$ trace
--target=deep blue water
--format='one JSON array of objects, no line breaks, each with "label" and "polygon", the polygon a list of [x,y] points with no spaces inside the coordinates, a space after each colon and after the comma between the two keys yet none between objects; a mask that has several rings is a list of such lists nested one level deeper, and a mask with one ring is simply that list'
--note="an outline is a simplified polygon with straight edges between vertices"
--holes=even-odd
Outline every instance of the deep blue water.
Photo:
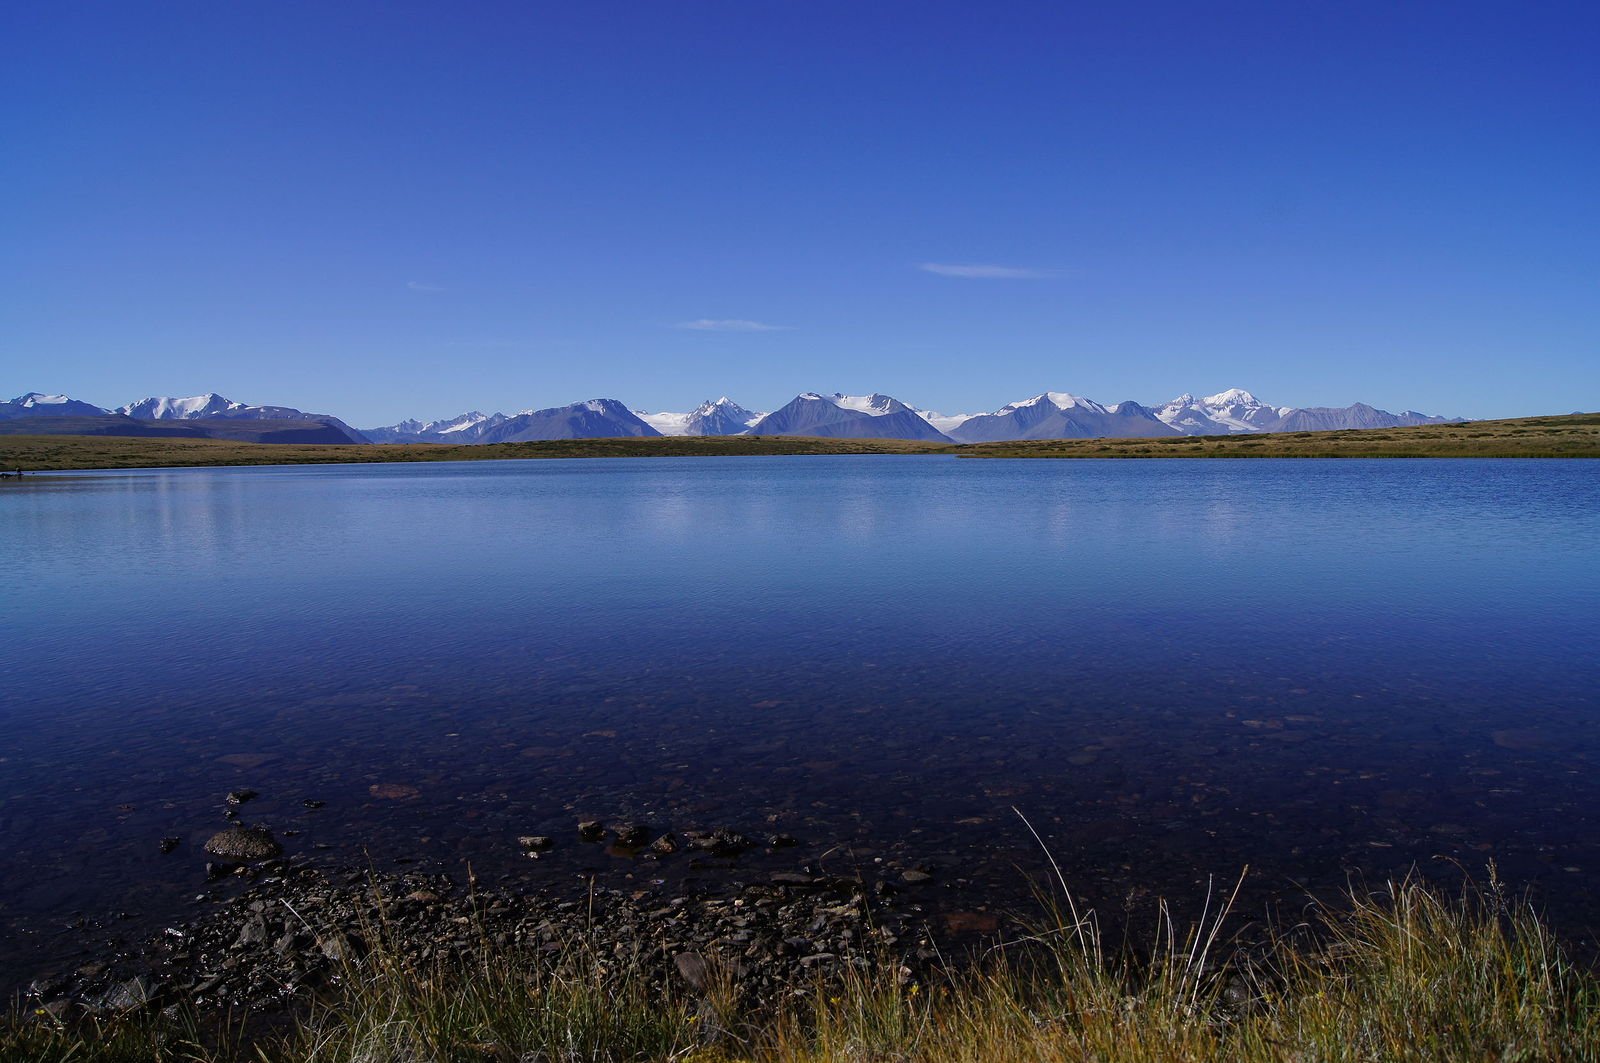
[{"label": "deep blue water", "polygon": [[[748,876],[812,861],[842,873],[920,864],[938,872],[929,903],[960,906],[1023,895],[1044,860],[1011,807],[1039,825],[1078,892],[1107,911],[1149,894],[1194,895],[1249,863],[1252,904],[1335,893],[1351,879],[1494,862],[1511,886],[1530,889],[1572,937],[1600,924],[1600,463],[1549,461],[981,461],[920,457],[548,461],[159,471],[38,477],[0,487],[0,932],[0,964],[17,968],[64,946],[67,922],[124,911],[135,929],[172,917],[203,882],[201,849],[231,788],[257,788],[245,818],[273,825],[292,852],[339,864],[415,860],[554,887],[599,876]],[[565,841],[585,816],[795,834],[799,848],[750,855],[726,870],[677,858],[649,866]],[[555,834],[564,844],[535,864],[511,843],[524,833]],[[412,799],[374,798],[371,786],[415,786]]]}]

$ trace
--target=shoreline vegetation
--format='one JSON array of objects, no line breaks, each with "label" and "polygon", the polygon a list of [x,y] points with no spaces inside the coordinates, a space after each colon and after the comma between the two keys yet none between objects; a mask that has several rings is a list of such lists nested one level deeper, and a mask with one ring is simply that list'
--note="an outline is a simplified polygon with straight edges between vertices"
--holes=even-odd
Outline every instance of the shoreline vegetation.
[{"label": "shoreline vegetation", "polygon": [[197,439],[52,435],[0,435],[0,470],[31,472],[260,465],[387,463],[615,457],[681,457],[862,454],[943,455],[978,458],[1600,458],[1600,414],[1565,415],[1385,429],[1222,436],[1179,436],[1156,439],[1079,439],[950,444],[888,439],[842,439],[730,436],[588,439],[478,445],[269,444]]},{"label": "shoreline vegetation", "polygon": [[[1026,936],[958,958],[914,948],[883,930],[865,896],[758,886],[717,901],[722,937],[686,936],[681,905],[638,910],[625,938],[605,929],[629,895],[607,891],[508,924],[506,898],[469,889],[446,901],[431,883],[363,876],[235,906],[245,921],[233,960],[274,949],[262,933],[275,927],[319,952],[325,976],[277,1015],[156,995],[135,978],[98,1004],[64,1006],[25,1002],[0,1023],[0,1063],[178,1063],[431,1063],[581,1060],[808,1063],[831,1061],[1063,1061],[1543,1060],[1600,1058],[1600,976],[1570,960],[1528,902],[1507,896],[1490,868],[1489,882],[1445,894],[1417,877],[1350,894],[1334,907],[1309,906],[1299,926],[1258,928],[1248,945],[1225,886],[1207,899],[1198,922],[1180,932],[1162,904],[1145,939],[1120,948],[1063,888],[1041,897],[1048,913]],[[852,945],[790,965],[787,979],[752,958],[749,937],[783,933],[781,912],[797,907]],[[327,911],[349,902],[358,907],[359,929],[339,929]],[[194,938],[174,947],[202,953]]]}]

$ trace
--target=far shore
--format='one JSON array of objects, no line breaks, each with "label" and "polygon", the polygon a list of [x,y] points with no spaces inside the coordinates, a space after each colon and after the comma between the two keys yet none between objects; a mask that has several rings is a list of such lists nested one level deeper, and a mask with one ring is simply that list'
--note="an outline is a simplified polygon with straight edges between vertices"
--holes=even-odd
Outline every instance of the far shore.
[{"label": "far shore", "polygon": [[1565,415],[1384,429],[1221,436],[1178,436],[1154,439],[1075,439],[955,444],[886,439],[724,436],[585,439],[478,445],[269,444],[197,439],[58,435],[0,435],[0,469],[9,474],[78,470],[318,464],[394,463],[562,458],[844,455],[943,455],[972,458],[1600,458],[1600,414]]}]

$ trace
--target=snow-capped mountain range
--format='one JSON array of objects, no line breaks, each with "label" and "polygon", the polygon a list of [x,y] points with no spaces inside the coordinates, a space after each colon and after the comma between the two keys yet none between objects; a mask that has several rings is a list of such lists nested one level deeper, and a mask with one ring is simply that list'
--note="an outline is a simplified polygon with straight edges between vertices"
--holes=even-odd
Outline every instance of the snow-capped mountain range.
[{"label": "snow-capped mountain range", "polygon": [[[1108,405],[1067,392],[1047,391],[988,413],[947,415],[915,408],[891,396],[803,393],[770,414],[754,412],[723,396],[686,413],[634,411],[616,399],[604,398],[513,414],[470,412],[437,421],[408,420],[359,432],[331,415],[306,413],[290,407],[249,405],[213,393],[183,398],[151,397],[111,410],[62,396],[30,393],[0,404],[0,431],[66,431],[102,434],[178,434],[267,441],[485,444],[555,439],[699,435],[818,436],[841,438],[893,438],[964,443],[1035,439],[1122,437],[1126,438],[1394,427],[1459,420],[1406,411],[1396,414],[1359,403],[1343,408],[1270,406],[1241,388],[1199,398],[1187,393],[1154,408],[1130,400]],[[235,422],[283,422],[251,432]]]},{"label": "snow-capped mountain range", "polygon": [[374,443],[436,442],[466,443],[478,441],[483,434],[496,428],[509,418],[500,412],[488,416],[476,410],[452,418],[425,422],[413,419],[402,421],[394,425],[366,430],[362,433]]},{"label": "snow-capped mountain range", "polygon": [[[1232,388],[1200,399],[1188,394],[1152,408],[1130,400],[1108,405],[1066,392],[1048,391],[989,413],[947,415],[917,408],[885,394],[803,393],[771,413],[756,413],[723,396],[686,413],[633,411],[615,400],[596,400],[538,412],[537,421],[513,432],[503,426],[474,437],[449,434],[461,423],[487,424],[500,415],[466,414],[448,421],[426,422],[409,421],[364,432],[378,442],[488,442],[542,438],[581,438],[584,431],[615,436],[676,435],[798,435],[843,438],[882,438],[966,442],[1032,439],[1120,437],[1127,438],[1349,428],[1395,427],[1452,420],[1408,411],[1395,415],[1360,403],[1344,408],[1299,408],[1265,405],[1247,390]],[[586,409],[591,416],[573,421],[571,412]]]},{"label": "snow-capped mountain range", "polygon": [[290,407],[253,405],[231,401],[215,393],[186,397],[149,397],[112,410],[62,396],[31,392],[0,404],[0,430],[103,435],[148,435],[190,438],[219,438],[253,442],[368,443],[367,438],[332,415],[308,413]]},{"label": "snow-capped mountain range", "polygon": [[0,419],[12,420],[19,419],[94,416],[105,415],[108,411],[88,403],[72,399],[63,394],[46,394],[30,392],[0,404]]},{"label": "snow-capped mountain range", "polygon": [[948,438],[915,410],[894,398],[876,393],[867,396],[825,395],[805,392],[783,407],[765,416],[749,429],[749,434],[760,436],[817,436],[837,438],[891,438],[938,441]]},{"label": "snow-capped mountain range", "polygon": [[766,412],[756,413],[744,408],[724,395],[716,400],[707,400],[690,413],[652,413],[645,411],[635,411],[638,417],[664,436],[737,435],[753,427],[766,416]]},{"label": "snow-capped mountain range", "polygon": [[229,416],[250,416],[249,411],[259,408],[228,400],[214,392],[203,395],[182,398],[164,397],[151,397],[117,408],[114,412],[141,420],[197,419],[206,417]]}]

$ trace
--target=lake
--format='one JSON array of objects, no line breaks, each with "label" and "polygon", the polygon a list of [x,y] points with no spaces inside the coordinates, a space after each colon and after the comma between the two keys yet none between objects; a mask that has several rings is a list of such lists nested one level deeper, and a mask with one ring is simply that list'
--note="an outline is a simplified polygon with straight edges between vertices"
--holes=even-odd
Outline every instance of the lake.
[{"label": "lake", "polygon": [[[1245,911],[1297,911],[1305,899],[1408,871],[1483,877],[1491,859],[1510,887],[1529,890],[1571,938],[1600,923],[1600,463],[1569,461],[986,461],[936,457],[775,457],[501,462],[59,474],[0,486],[0,725],[0,968],[17,977],[90,944],[156,932],[208,888],[201,845],[221,825],[228,791],[256,789],[241,817],[271,826],[290,854],[337,866],[434,866],[541,888],[582,890],[587,880],[700,882],[807,866],[874,879],[910,866],[930,871],[927,905],[1025,907],[1047,860],[1013,807],[1037,826],[1079,897],[1103,912],[1150,912],[1158,895],[1199,906],[1210,874],[1230,881],[1248,864]],[[795,836],[798,845],[724,860],[679,855],[656,861],[576,841],[582,818]],[[514,844],[524,833],[555,836],[555,851],[531,861]]]}]

